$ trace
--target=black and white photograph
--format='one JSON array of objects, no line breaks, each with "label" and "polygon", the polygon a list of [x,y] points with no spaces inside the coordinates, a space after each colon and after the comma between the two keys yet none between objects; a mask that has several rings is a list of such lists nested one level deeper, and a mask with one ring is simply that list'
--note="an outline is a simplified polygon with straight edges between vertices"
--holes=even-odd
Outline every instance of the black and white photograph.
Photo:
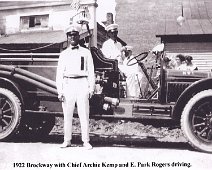
[{"label": "black and white photograph", "polygon": [[139,169],[148,170],[164,169],[169,170],[208,170],[212,168],[212,0],[37,0],[0,0],[0,170],[107,170],[135,170]]}]

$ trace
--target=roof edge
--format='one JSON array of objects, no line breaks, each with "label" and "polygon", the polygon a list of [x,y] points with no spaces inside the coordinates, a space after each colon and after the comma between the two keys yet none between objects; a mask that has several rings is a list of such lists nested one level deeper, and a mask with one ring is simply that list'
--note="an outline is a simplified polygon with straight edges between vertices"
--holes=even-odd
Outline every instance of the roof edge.
[{"label": "roof edge", "polygon": [[12,6],[4,7],[0,7],[0,11],[14,9],[20,9],[27,8],[42,7],[57,6],[66,5],[70,5],[70,2],[50,2],[46,1],[46,2],[41,1],[41,3],[39,4],[30,4],[19,6],[20,5]]}]

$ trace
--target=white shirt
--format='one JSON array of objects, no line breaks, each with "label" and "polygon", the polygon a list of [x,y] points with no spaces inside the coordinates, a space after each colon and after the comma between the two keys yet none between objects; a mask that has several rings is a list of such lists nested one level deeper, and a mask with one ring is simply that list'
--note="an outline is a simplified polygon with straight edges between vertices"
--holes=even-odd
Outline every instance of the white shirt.
[{"label": "white shirt", "polygon": [[[126,75],[127,77],[127,74],[136,74],[141,71],[140,68],[140,66],[138,64],[136,59],[132,59],[135,57],[132,55],[130,57],[126,57],[123,62],[123,66],[124,64],[127,70]],[[130,61],[131,62],[128,64],[136,63],[134,64],[130,66],[129,66],[126,64]]]},{"label": "white shirt", "polygon": [[[126,57],[124,60],[122,66],[120,63],[119,68],[126,76],[127,90],[127,97],[139,97],[140,95],[140,89],[142,85],[143,82],[142,81],[143,76],[141,70],[141,69],[136,60],[137,59],[133,59],[134,57],[132,54],[130,57]],[[126,64],[130,61],[128,60],[131,60],[129,64],[136,63],[133,65],[129,66]]]},{"label": "white shirt", "polygon": [[197,66],[194,64],[189,64],[191,65],[187,65],[187,71],[192,71],[197,70]]},{"label": "white shirt", "polygon": [[108,40],[104,42],[101,51],[102,49],[102,52],[106,58],[113,59],[117,59],[120,63],[122,59],[121,47],[122,49],[122,44],[119,42],[115,42],[114,40],[110,39],[108,39]]},{"label": "white shirt", "polygon": [[182,63],[182,64],[176,67],[176,70],[183,70],[183,71],[187,70],[187,66],[186,63]]},{"label": "white shirt", "polygon": [[77,49],[72,49],[72,46],[70,46],[60,54],[59,58],[58,63],[56,78],[56,84],[58,92],[58,94],[62,94],[63,92],[63,78],[66,77],[72,77],[83,76],[87,77],[89,85],[89,91],[94,91],[95,82],[95,78],[93,61],[92,56],[89,50],[85,48],[79,46],[79,48]]}]

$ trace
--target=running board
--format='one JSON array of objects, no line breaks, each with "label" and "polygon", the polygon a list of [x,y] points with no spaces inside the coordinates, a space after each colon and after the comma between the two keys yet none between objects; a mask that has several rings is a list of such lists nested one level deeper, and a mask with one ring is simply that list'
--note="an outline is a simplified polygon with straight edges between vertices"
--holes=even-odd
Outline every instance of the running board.
[{"label": "running board", "polygon": [[142,103],[144,104],[134,104],[133,107],[133,115],[134,113],[139,114],[147,114],[152,116],[155,115],[164,115],[171,116],[172,110],[172,106],[170,105],[163,105],[155,103],[150,103],[152,104],[146,103]]},{"label": "running board", "polygon": [[[173,108],[174,105],[164,105],[156,103],[137,103],[121,102],[118,107],[113,107],[113,113],[107,114],[95,113],[97,114],[90,114],[90,118],[100,118],[105,119],[109,118],[128,119],[135,119],[133,118],[140,119],[156,119],[169,120],[173,118],[171,117]],[[44,114],[50,114],[55,116],[56,117],[63,117],[63,113],[61,112],[40,111],[27,110],[25,110],[25,113]],[[74,114],[74,116],[77,116],[77,114]]]}]

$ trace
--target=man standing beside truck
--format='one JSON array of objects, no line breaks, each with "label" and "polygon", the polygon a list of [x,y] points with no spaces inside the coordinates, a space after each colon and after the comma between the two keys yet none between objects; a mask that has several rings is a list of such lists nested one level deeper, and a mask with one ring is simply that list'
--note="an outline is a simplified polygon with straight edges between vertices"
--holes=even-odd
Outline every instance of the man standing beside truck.
[{"label": "man standing beside truck", "polygon": [[67,39],[69,44],[68,48],[61,53],[59,58],[58,65],[57,69],[56,82],[58,93],[58,97],[61,102],[62,100],[62,106],[64,114],[64,141],[60,148],[71,147],[72,131],[72,123],[74,108],[76,103],[81,126],[83,146],[87,149],[93,149],[89,142],[90,138],[89,137],[89,98],[93,95],[95,83],[95,78],[93,61],[92,56],[89,50],[80,46],[79,45],[80,36],[79,33],[81,28],[79,24],[72,24],[66,31]]}]

